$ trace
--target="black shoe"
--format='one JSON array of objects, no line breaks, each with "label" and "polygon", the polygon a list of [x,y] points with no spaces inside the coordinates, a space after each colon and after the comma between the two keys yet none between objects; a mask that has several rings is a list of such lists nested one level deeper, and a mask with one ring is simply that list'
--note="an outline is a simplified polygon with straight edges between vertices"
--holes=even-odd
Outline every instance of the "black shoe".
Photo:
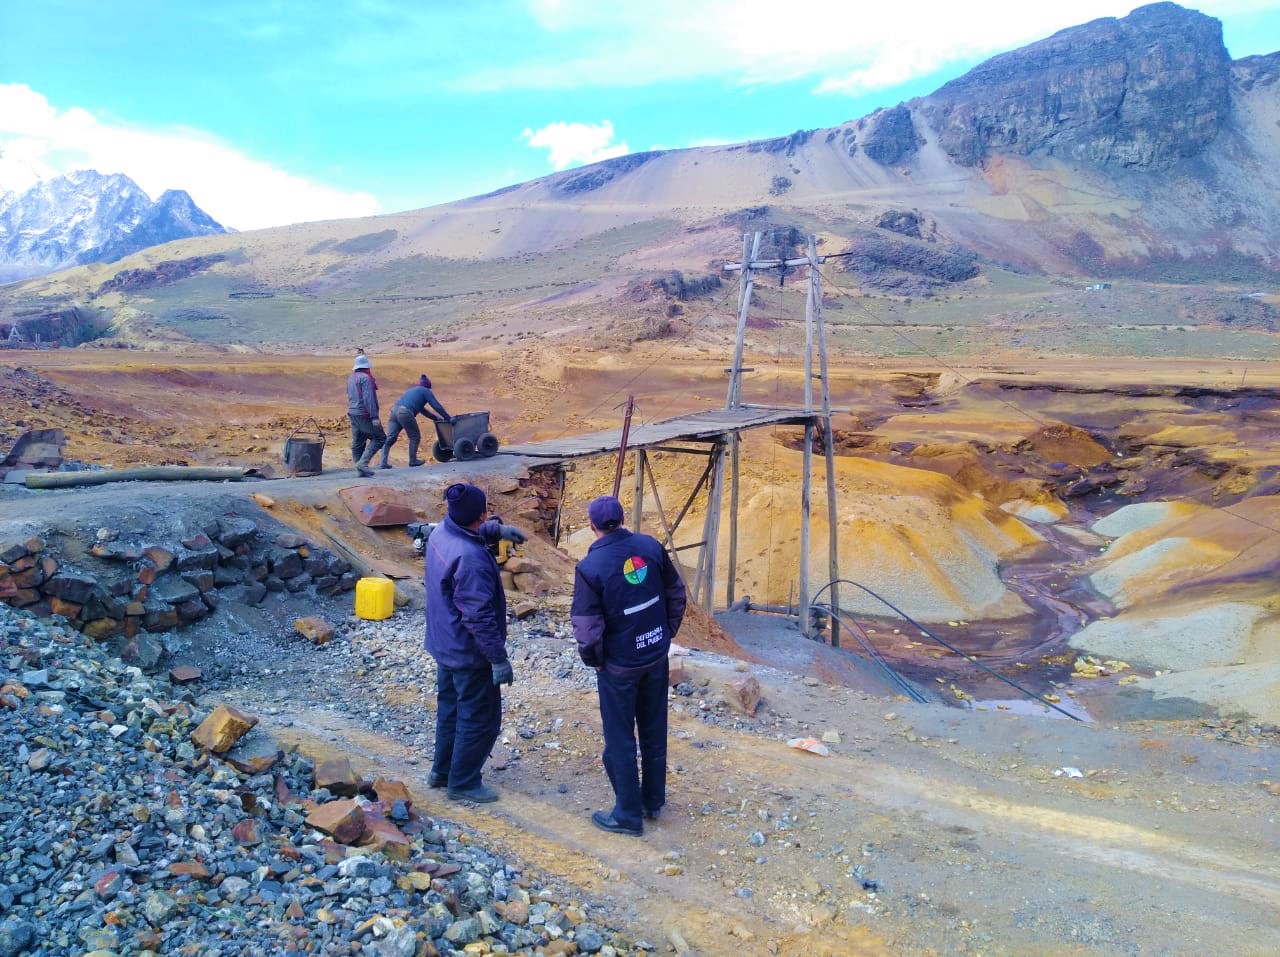
[{"label": "black shoe", "polygon": [[647,820],[657,820],[662,814],[664,807],[660,806],[652,809],[646,808],[643,812],[643,817]]},{"label": "black shoe", "polygon": [[594,825],[604,831],[638,837],[643,834],[643,827],[631,827],[620,824],[614,818],[611,812],[596,811],[591,814],[591,819]]},{"label": "black shoe", "polygon": [[384,462],[379,465],[379,469],[388,470],[394,468],[389,463]]},{"label": "black shoe", "polygon": [[427,784],[430,789],[438,789],[447,787],[447,775],[443,775],[432,772],[428,775]]},{"label": "black shoe", "polygon": [[412,460],[408,463],[410,467],[418,467],[422,466],[426,464],[425,460]]},{"label": "black shoe", "polygon": [[481,784],[469,789],[460,789],[448,788],[447,795],[450,800],[459,802],[466,801],[477,803],[490,803],[499,800],[499,792],[485,785]]},{"label": "black shoe", "polygon": [[356,470],[361,477],[371,477],[376,473],[366,465],[356,464]]}]

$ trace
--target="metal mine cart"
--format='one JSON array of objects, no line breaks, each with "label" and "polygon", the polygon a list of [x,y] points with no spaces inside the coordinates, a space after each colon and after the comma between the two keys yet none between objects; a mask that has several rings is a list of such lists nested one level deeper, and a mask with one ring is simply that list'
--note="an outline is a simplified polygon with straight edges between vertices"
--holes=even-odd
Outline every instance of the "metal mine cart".
[{"label": "metal mine cart", "polygon": [[447,420],[436,420],[437,439],[433,445],[432,454],[438,462],[447,462],[455,458],[461,461],[467,461],[477,457],[490,457],[499,450],[499,440],[489,429],[489,411],[456,414]]}]

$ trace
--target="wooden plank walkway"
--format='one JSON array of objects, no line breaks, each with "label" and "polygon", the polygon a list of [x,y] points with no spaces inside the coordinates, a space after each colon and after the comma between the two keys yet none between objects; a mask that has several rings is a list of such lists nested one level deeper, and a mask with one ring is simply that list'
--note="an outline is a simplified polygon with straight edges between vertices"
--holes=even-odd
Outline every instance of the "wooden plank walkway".
[{"label": "wooden plank walkway", "polygon": [[[628,441],[628,449],[644,449],[675,441],[712,441],[729,433],[781,424],[802,425],[809,420],[817,421],[822,414],[818,413],[745,409],[718,409],[690,414],[643,425],[632,425]],[[617,452],[621,442],[621,428],[502,447],[500,453],[534,458],[569,459]]]}]

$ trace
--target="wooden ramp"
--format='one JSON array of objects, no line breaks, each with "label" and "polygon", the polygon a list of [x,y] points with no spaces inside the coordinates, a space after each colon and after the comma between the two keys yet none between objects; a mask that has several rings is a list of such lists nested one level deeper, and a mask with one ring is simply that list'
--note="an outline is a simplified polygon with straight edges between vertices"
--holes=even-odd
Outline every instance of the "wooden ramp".
[{"label": "wooden ramp", "polygon": [[[633,425],[628,436],[628,449],[648,449],[675,441],[714,442],[722,440],[726,435],[744,430],[777,425],[803,425],[807,422],[818,422],[822,413],[738,408],[710,410],[676,417],[644,425]],[[615,429],[502,447],[501,453],[534,458],[572,459],[616,452],[621,445],[622,429]]]}]

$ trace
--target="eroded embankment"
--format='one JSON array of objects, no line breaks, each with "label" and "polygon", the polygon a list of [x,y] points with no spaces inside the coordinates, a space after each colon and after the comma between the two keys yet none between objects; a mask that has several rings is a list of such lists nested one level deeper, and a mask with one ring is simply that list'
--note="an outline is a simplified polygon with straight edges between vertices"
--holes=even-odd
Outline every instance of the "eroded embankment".
[{"label": "eroded embankment", "polygon": [[[967,491],[1023,519],[1045,543],[1000,565],[1001,580],[1031,612],[1007,624],[958,615],[941,624],[943,637],[1006,674],[1047,693],[1067,693],[1099,714],[1194,714],[1204,710],[1243,711],[1274,723],[1280,716],[1273,692],[1280,688],[1274,574],[1280,559],[1280,521],[1274,494],[1280,463],[1280,401],[1271,389],[1144,388],[1088,389],[1071,386],[973,384],[938,396],[929,412],[883,415],[874,434],[837,434],[839,452],[944,473]],[[989,695],[991,680],[916,634],[889,630],[887,654],[918,679],[943,679],[943,696]],[[1082,651],[1095,657],[1075,665]]]}]

